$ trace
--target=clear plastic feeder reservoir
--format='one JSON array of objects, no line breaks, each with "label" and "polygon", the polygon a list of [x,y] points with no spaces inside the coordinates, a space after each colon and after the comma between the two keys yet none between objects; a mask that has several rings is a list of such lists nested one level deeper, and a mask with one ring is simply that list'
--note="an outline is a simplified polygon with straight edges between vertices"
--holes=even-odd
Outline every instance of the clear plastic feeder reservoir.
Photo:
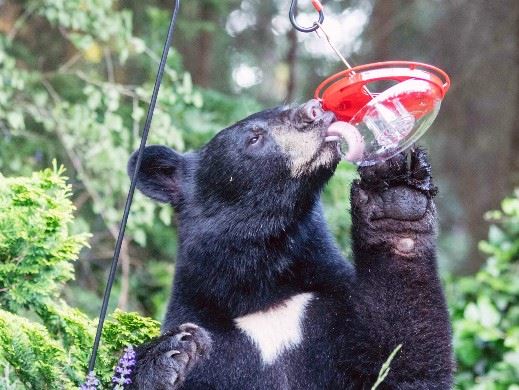
[{"label": "clear plastic feeder reservoir", "polygon": [[324,109],[334,112],[338,120],[329,127],[326,139],[331,142],[338,142],[344,158],[359,165],[371,165],[388,159],[412,145],[426,132],[438,114],[442,100],[450,85],[450,81],[446,73],[430,65],[408,62],[386,62],[361,66],[337,74],[324,81],[316,90],[315,97],[320,100]]}]

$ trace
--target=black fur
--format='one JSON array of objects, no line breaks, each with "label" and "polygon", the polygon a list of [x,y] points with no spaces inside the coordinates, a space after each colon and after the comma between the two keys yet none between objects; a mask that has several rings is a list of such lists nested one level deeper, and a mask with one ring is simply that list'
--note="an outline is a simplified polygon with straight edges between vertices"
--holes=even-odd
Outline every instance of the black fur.
[{"label": "black fur", "polygon": [[[320,191],[334,171],[340,158],[333,143],[324,143],[324,132],[334,118],[328,113],[323,113],[315,100],[299,107],[268,110],[254,115],[224,130],[199,151],[182,155],[162,146],[148,146],[139,177],[138,188],[152,198],[171,203],[177,210],[179,246],[173,291],[160,338],[137,349],[137,367],[133,387],[148,389],[370,389],[383,363],[398,344],[403,344],[381,389],[449,389],[452,385],[452,366],[451,337],[447,311],[436,268],[435,242],[436,216],[432,199],[436,192],[425,153],[420,148],[413,151],[410,165],[402,154],[382,165],[360,169],[361,179],[352,186],[352,207],[354,264],[344,260],[328,230],[319,201]],[[303,324],[303,340],[298,346],[283,353],[271,364],[265,364],[253,343],[234,325],[235,318],[279,305],[284,300],[305,291],[315,294],[306,311]],[[302,162],[294,175],[294,151],[278,140],[294,135],[305,145],[313,145],[317,136],[320,141],[313,150],[301,148]],[[187,345],[177,335],[187,327],[190,336]],[[134,172],[135,156],[129,162],[129,175]],[[190,328],[183,323],[193,323],[203,328]]]}]

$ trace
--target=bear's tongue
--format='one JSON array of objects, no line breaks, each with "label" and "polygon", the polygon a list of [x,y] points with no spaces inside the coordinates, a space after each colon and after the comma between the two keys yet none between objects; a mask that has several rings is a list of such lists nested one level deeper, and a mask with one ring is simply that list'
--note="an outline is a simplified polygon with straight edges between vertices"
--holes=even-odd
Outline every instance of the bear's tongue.
[{"label": "bear's tongue", "polygon": [[365,149],[365,143],[363,138],[357,128],[346,122],[340,121],[336,121],[329,126],[325,132],[324,137],[325,142],[339,142],[341,145],[342,155],[344,159],[355,162],[361,160]]}]

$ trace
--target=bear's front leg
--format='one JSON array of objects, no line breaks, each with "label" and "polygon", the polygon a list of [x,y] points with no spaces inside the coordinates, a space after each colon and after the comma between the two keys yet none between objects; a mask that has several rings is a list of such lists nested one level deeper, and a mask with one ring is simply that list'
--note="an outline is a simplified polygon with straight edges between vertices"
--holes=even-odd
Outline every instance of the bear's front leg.
[{"label": "bear's front leg", "polygon": [[136,348],[136,365],[132,373],[130,385],[124,389],[155,390],[173,390],[181,388],[188,374],[201,359],[208,356],[211,348],[211,339],[209,335],[203,328],[190,323],[186,323],[172,329],[158,338]]},{"label": "bear's front leg", "polygon": [[406,154],[401,154],[382,164],[359,169],[361,179],[355,182],[352,188],[352,234],[355,265],[357,273],[356,300],[356,314],[360,320],[359,339],[361,359],[355,365],[359,383],[372,383],[383,363],[396,346],[402,343],[402,348],[391,365],[390,373],[380,388],[409,389],[449,389],[452,385],[453,364],[451,346],[451,334],[447,309],[437,271],[436,258],[436,214],[433,199],[437,192],[432,180],[426,154],[421,148],[411,150],[409,162]]}]

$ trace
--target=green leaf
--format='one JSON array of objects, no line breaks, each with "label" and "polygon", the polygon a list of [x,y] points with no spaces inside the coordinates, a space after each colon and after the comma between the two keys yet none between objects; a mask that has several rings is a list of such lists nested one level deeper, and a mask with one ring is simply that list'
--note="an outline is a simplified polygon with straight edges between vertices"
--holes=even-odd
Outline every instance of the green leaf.
[{"label": "green leaf", "polygon": [[382,366],[379,372],[378,378],[377,379],[375,383],[372,387],[371,390],[376,390],[376,389],[385,379],[389,373],[390,367],[391,362],[392,362],[396,355],[400,350],[403,344],[399,344],[392,352],[389,356],[385,363]]}]

